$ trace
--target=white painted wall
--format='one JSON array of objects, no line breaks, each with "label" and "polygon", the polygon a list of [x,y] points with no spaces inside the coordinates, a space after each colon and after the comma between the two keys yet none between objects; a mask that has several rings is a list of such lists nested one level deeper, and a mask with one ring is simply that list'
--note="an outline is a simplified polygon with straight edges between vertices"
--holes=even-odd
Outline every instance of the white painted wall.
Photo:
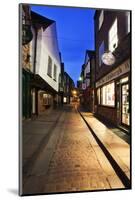
[{"label": "white painted wall", "polygon": [[[36,74],[39,74],[51,87],[57,91],[58,91],[59,82],[60,66],[60,61],[58,44],[57,37],[56,28],[56,24],[54,21],[54,23],[50,25],[47,29],[43,30],[42,28],[38,31],[37,42],[37,46],[36,65]],[[48,63],[48,56],[50,56],[52,60],[52,78],[47,75]],[[56,81],[53,80],[53,77],[54,63],[57,67],[57,74]],[[31,47],[32,55],[34,52],[34,43],[35,35],[34,35]],[[33,62],[34,58],[33,56],[31,62]]]}]

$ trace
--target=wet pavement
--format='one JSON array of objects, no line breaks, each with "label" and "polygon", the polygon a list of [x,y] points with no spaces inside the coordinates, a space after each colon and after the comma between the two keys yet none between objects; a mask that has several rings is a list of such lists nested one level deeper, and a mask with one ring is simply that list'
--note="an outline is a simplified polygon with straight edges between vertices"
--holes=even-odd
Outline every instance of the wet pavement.
[{"label": "wet pavement", "polygon": [[[72,105],[65,105],[62,109],[53,111],[47,115],[43,115],[37,119],[24,123],[23,134],[23,172],[23,194],[53,193],[61,192],[84,191],[125,188],[123,184],[110,163],[101,149],[82,118],[77,110]],[[92,123],[97,127],[93,129],[98,133],[100,129],[102,137],[100,138],[106,142],[107,146],[113,154],[117,154],[116,159],[123,169],[125,173],[129,176],[129,149],[129,145],[122,142],[122,140],[117,135],[117,139],[111,132],[109,137],[103,133],[105,129],[100,124],[99,128],[99,122],[92,118]],[[91,117],[85,116],[89,120],[91,121]],[[119,151],[119,156],[115,151]]]}]

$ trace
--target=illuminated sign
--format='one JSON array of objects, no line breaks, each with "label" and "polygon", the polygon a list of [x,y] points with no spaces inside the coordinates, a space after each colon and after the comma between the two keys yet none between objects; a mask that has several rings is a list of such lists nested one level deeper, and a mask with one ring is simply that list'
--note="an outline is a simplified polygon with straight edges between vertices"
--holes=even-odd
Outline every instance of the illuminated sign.
[{"label": "illuminated sign", "polygon": [[96,88],[114,79],[115,79],[120,76],[130,71],[130,61],[128,60],[122,64],[115,69],[111,72],[109,73],[98,81],[96,83]]}]

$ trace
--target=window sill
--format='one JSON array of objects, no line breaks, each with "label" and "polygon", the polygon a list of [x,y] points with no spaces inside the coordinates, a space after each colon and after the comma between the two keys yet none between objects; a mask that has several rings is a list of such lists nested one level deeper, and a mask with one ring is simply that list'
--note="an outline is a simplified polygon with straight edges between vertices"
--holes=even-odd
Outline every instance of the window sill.
[{"label": "window sill", "polygon": [[49,74],[46,74],[51,78],[53,77]]}]

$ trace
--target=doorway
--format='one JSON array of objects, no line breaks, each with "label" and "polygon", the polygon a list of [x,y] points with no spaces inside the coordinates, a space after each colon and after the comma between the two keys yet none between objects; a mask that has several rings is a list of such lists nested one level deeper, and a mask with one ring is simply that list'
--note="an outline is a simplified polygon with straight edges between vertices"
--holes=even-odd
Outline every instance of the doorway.
[{"label": "doorway", "polygon": [[129,84],[127,83],[125,83],[121,85],[121,124],[126,125],[124,126],[129,126],[130,124],[130,120],[129,105]]}]

